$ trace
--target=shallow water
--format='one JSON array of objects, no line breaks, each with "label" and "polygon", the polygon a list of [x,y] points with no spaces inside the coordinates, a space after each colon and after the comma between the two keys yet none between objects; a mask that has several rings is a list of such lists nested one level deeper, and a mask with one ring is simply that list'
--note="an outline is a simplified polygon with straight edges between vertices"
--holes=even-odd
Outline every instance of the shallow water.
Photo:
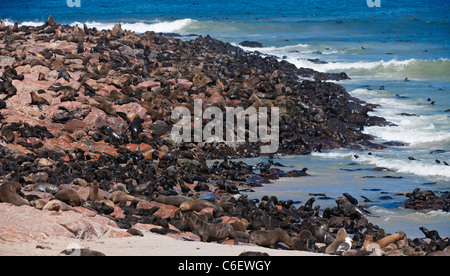
[{"label": "shallow water", "polygon": [[[297,178],[281,178],[261,187],[253,188],[254,192],[245,192],[251,199],[261,199],[263,195],[276,196],[282,200],[288,200],[301,201],[297,207],[303,204],[313,196],[316,200],[314,205],[320,205],[322,210],[327,207],[337,206],[335,200],[345,192],[353,196],[364,206],[377,217],[368,217],[369,221],[383,228],[389,232],[403,231],[412,236],[422,237],[423,235],[419,228],[421,226],[436,230],[444,237],[450,236],[450,213],[439,211],[434,211],[426,213],[405,209],[400,204],[407,199],[405,193],[410,192],[417,187],[432,190],[438,194],[444,191],[448,191],[450,181],[437,177],[432,179],[414,174],[391,171],[377,171],[373,170],[376,166],[360,157],[368,152],[361,152],[346,150],[337,150],[327,153],[316,153],[310,156],[291,156],[279,157],[276,161],[286,166],[279,169],[286,170],[301,169],[307,166],[310,176]],[[269,160],[266,158],[250,158],[241,160],[248,164],[255,165],[260,162]],[[317,196],[309,195],[323,193],[330,199],[321,199]],[[362,195],[371,201],[366,203]],[[354,158],[355,154],[360,155],[358,159]]]}]

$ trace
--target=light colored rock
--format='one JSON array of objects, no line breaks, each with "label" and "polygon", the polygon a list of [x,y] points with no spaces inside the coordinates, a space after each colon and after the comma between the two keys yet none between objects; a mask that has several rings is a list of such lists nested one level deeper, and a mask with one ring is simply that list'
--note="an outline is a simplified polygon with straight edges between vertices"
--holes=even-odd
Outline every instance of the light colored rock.
[{"label": "light colored rock", "polygon": [[119,237],[127,237],[132,236],[124,230],[119,228],[116,223],[108,218],[99,215],[91,216],[86,216],[82,213],[70,211],[64,212],[59,212],[40,210],[30,206],[16,206],[6,203],[0,203],[0,240],[25,240],[34,239],[38,237],[49,237],[86,238]]}]

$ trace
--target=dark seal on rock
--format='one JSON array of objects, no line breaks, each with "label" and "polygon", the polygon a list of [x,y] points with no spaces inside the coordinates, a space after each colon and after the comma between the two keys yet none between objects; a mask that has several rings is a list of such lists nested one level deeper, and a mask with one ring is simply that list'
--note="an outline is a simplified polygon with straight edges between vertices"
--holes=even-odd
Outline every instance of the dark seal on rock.
[{"label": "dark seal on rock", "polygon": [[196,232],[201,238],[203,242],[210,241],[217,241],[222,240],[227,238],[234,239],[235,235],[234,231],[231,225],[227,223],[219,223],[211,224],[213,223],[208,223],[200,219],[196,214],[192,212],[187,212],[189,213],[184,213],[181,221],[181,225],[190,225]]}]

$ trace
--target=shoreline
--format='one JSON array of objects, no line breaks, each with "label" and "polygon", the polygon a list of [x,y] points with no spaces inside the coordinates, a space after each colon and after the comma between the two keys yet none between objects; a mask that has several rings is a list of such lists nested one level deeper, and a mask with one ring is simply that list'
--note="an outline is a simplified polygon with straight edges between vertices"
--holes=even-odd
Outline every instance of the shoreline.
[{"label": "shoreline", "polygon": [[28,241],[27,243],[9,242],[0,241],[0,256],[63,256],[62,251],[71,248],[86,248],[103,253],[107,256],[237,256],[244,252],[260,252],[269,254],[269,256],[328,256],[325,254],[302,251],[282,250],[273,249],[252,245],[227,245],[194,241],[183,241],[157,234],[151,233],[145,233],[143,237],[111,238],[105,238],[85,240],[56,237]]},{"label": "shoreline", "polygon": [[[39,27],[0,26],[0,35],[4,40],[0,54],[3,72],[1,90],[3,94],[1,156],[3,186],[17,191],[7,198],[16,197],[15,205],[32,203],[37,210],[22,208],[24,218],[46,216],[53,224],[45,234],[58,230],[70,237],[103,237],[97,231],[106,221],[111,235],[121,235],[125,232],[114,228],[130,229],[139,224],[160,226],[165,234],[174,232],[178,235],[187,235],[181,217],[190,211],[203,216],[209,225],[239,223],[240,236],[232,237],[244,243],[259,241],[251,233],[281,229],[289,238],[277,237],[279,241],[292,249],[324,252],[333,241],[324,237],[345,229],[359,238],[354,245],[353,254],[371,254],[361,249],[369,234],[376,241],[390,236],[376,226],[370,225],[364,215],[360,215],[357,203],[347,203],[352,197],[342,197],[343,202],[320,213],[311,201],[296,209],[290,201],[280,201],[275,197],[266,197],[255,203],[240,194],[239,190],[282,177],[309,177],[305,170],[284,171],[262,163],[257,174],[251,166],[227,158],[259,156],[261,143],[244,143],[234,148],[222,143],[177,144],[170,140],[170,129],[175,124],[170,116],[171,110],[181,106],[191,110],[193,99],[204,99],[205,105],[224,109],[228,107],[281,107],[280,146],[277,153],[283,155],[303,154],[340,147],[355,149],[379,149],[385,146],[372,143],[373,137],[360,131],[363,125],[388,125],[383,118],[368,115],[376,106],[351,97],[342,86],[325,81],[349,78],[345,73],[329,74],[295,66],[271,56],[250,53],[207,36],[188,41],[183,41],[150,32],[140,35],[124,30],[117,24],[112,30],[100,31],[76,26],[69,28],[57,24],[50,15],[46,25]],[[422,240],[408,242],[421,248],[420,255],[446,249],[448,240],[443,239],[435,249]],[[196,199],[198,193],[211,192],[211,200]],[[205,160],[219,158],[224,161],[208,167]],[[404,245],[395,253],[415,255],[408,250]],[[87,225],[72,225],[73,215]],[[198,234],[196,239],[208,239],[209,235]],[[102,224],[88,229],[93,222]],[[14,217],[7,220],[14,224]],[[425,201],[420,197],[413,200]]]}]

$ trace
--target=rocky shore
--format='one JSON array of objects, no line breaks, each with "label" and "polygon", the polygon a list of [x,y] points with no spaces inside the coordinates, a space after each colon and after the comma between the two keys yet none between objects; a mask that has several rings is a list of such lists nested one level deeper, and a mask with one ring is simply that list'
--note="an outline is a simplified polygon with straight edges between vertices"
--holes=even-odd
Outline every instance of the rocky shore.
[{"label": "rocky shore", "polygon": [[[150,32],[139,34],[124,30],[118,24],[111,30],[98,30],[80,26],[71,27],[57,24],[50,15],[46,25],[39,27],[0,26],[0,116],[2,125],[0,139],[0,203],[1,212],[0,241],[25,240],[41,235],[48,237],[94,238],[142,236],[147,231],[180,239],[229,244],[255,244],[260,246],[346,255],[448,255],[448,240],[423,228],[426,238],[410,240],[402,231],[391,234],[368,222],[366,213],[352,196],[344,193],[337,201],[337,206],[320,211],[320,206],[314,206],[314,197],[297,209],[292,201],[283,201],[267,196],[258,201],[248,199],[239,192],[281,177],[308,177],[307,171],[285,171],[272,167],[271,163],[261,165],[256,168],[230,158],[259,156],[261,143],[246,142],[235,145],[220,143],[175,143],[169,134],[175,122],[171,119],[171,111],[178,107],[194,108],[193,100],[203,99],[204,108],[214,106],[223,110],[227,107],[280,107],[280,142],[277,154],[302,154],[340,147],[360,149],[380,149],[384,146],[371,142],[372,137],[361,132],[364,126],[390,124],[382,118],[367,116],[375,106],[351,97],[342,86],[325,80],[341,80],[349,77],[344,73],[327,74],[295,66],[272,56],[250,53],[207,36],[185,41]],[[342,247],[350,233],[354,240],[347,249]],[[430,196],[420,197],[416,191],[411,200],[430,200]],[[209,167],[205,161],[209,159],[224,160]]]}]

